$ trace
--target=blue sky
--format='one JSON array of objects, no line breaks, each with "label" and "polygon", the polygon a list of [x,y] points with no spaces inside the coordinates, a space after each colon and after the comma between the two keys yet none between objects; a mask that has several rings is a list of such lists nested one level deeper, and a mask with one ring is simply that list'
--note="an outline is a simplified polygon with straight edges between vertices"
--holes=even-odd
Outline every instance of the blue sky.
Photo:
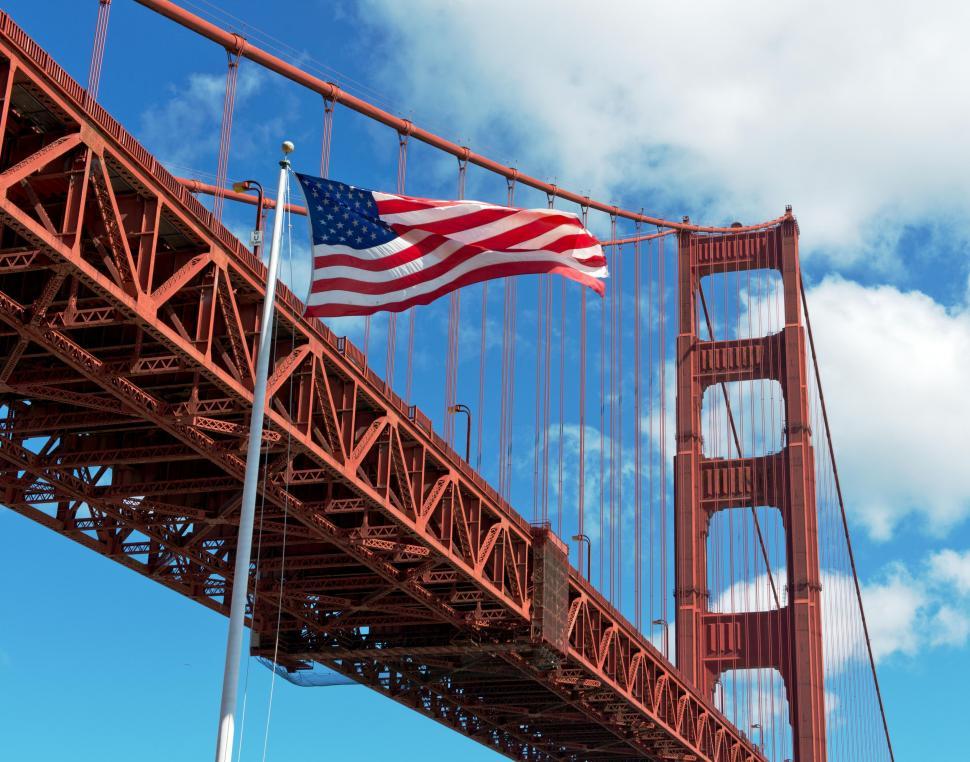
[{"label": "blue sky", "polygon": [[[233,4],[233,14],[258,28],[261,37],[356,94],[533,175],[623,206],[712,223],[771,218],[792,202],[801,224],[803,257],[835,437],[897,759],[964,759],[959,707],[970,672],[970,490],[965,383],[970,374],[970,305],[968,301],[969,167],[963,142],[968,115],[958,98],[970,61],[956,33],[963,10],[828,4],[782,11],[761,3],[728,11],[704,2],[686,12],[661,4],[616,4],[600,14],[583,5],[487,6],[428,2],[298,3],[283,18],[248,0]],[[0,623],[0,749],[6,759],[104,759],[205,759],[214,737],[226,621],[6,510],[0,514]],[[100,95],[103,105],[177,174],[212,178],[225,67],[224,51],[127,0],[114,0]],[[494,759],[496,755],[356,685],[306,689],[275,683],[268,759]],[[313,172],[319,160],[321,98],[242,62],[229,177],[255,177],[272,186],[278,143],[286,137],[297,142],[296,169]],[[7,0],[3,8],[78,79],[86,81],[97,2]],[[336,116],[331,176],[365,187],[394,189],[398,140],[393,132],[341,111]],[[408,192],[430,196],[453,195],[456,161],[414,143],[409,154]],[[250,664],[243,760],[262,759],[270,672]],[[468,290],[458,399],[475,399],[477,372],[479,290]],[[416,365],[420,378],[443,379],[443,365],[430,349],[445,336],[446,308],[424,310]],[[515,472],[512,502],[528,518],[532,505],[531,459]],[[505,182],[470,169],[468,196],[504,200]],[[527,450],[533,389],[524,373],[517,412],[523,453]],[[417,402],[440,423],[441,383],[418,383]],[[227,207],[226,224],[243,236],[251,223],[251,209]],[[520,304],[523,325],[535,324],[534,284],[530,280]],[[488,324],[488,356],[499,357],[498,325]],[[517,204],[544,206],[544,196],[521,191]],[[534,332],[521,327],[520,352],[534,350]],[[490,300],[490,321],[501,316],[498,287]],[[341,328],[359,342],[360,321],[346,321]],[[481,470],[492,479],[497,464],[486,451]],[[384,322],[375,320],[372,341],[382,348]],[[595,232],[607,233],[605,219],[592,219]]]}]

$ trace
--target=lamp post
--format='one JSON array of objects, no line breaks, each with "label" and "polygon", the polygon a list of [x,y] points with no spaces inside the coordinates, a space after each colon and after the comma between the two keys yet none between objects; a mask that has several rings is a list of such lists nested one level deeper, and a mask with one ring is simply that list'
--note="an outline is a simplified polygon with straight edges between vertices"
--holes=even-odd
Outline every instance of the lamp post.
[{"label": "lamp post", "polygon": [[663,653],[665,658],[669,660],[668,625],[667,619],[659,618],[653,620],[652,624],[656,626],[663,626]]},{"label": "lamp post", "polygon": [[235,182],[232,187],[235,192],[240,193],[256,189],[258,197],[257,202],[257,209],[256,224],[253,232],[251,241],[255,255],[259,257],[259,251],[262,245],[263,221],[264,197],[264,190],[261,184],[255,180],[245,180],[243,181]]},{"label": "lamp post", "polygon": [[463,413],[467,416],[466,435],[466,448],[465,459],[470,465],[470,446],[471,424],[471,412],[469,406],[462,404],[456,404],[448,408],[448,412],[454,414],[459,413]]},{"label": "lamp post", "polygon": [[759,739],[758,746],[760,751],[764,752],[763,739],[763,729],[761,723],[752,723],[750,726],[752,730],[759,730]]},{"label": "lamp post", "polygon": [[582,560],[582,542],[587,543],[587,581],[591,581],[591,541],[588,535],[584,534],[577,534],[572,536],[572,540],[579,543],[579,563],[581,566]]}]

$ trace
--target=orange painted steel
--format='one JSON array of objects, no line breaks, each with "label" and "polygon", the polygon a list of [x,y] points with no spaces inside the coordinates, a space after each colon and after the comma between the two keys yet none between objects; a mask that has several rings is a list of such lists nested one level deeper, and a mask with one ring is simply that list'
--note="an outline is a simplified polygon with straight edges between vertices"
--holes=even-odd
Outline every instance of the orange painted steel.
[{"label": "orange painted steel", "polygon": [[[178,177],[174,178],[192,193],[214,196],[219,192],[227,199],[255,206],[259,203],[257,197],[250,194],[236,191],[230,188],[220,188],[215,185],[191,178]],[[305,207],[294,204],[287,204],[286,209],[293,214],[306,216],[307,212]],[[276,205],[275,199],[269,198],[264,198],[263,205],[264,209],[275,209]]]},{"label": "orange painted steel", "polygon": [[678,222],[635,212],[601,202],[519,172],[516,168],[507,166],[417,126],[409,120],[397,117],[382,109],[341,89],[334,83],[325,81],[253,45],[237,34],[227,31],[167,0],[135,0],[140,4],[217,43],[221,46],[321,95],[329,100],[343,105],[412,138],[515,182],[540,190],[550,197],[572,202],[584,207],[628,219],[668,229],[698,232],[728,233],[769,228],[779,223],[784,217],[749,226],[697,226],[686,221]]},{"label": "orange painted steel", "polygon": [[[255,652],[273,653],[277,634],[280,662],[293,670],[318,661],[512,758],[536,760],[645,758],[753,762],[764,757],[568,564],[565,546],[547,528],[530,526],[432,431],[429,418],[389,390],[351,343],[303,316],[303,304],[281,285],[276,310],[278,337],[266,405],[266,453],[259,575],[250,578]],[[0,490],[9,508],[218,612],[227,612],[227,583],[236,535],[257,335],[266,269],[207,210],[4,13],[0,12],[0,347],[5,360],[0,370]]]},{"label": "orange painted steel", "polygon": [[[227,188],[223,188],[192,178],[176,177],[191,193],[213,196],[220,192],[225,198],[255,206],[258,202],[256,198],[249,194],[243,193]],[[623,245],[637,242],[650,241],[658,238],[676,234],[677,230],[666,230],[656,233],[614,239],[600,242],[604,246]],[[292,213],[306,217],[307,211],[305,207],[289,203],[286,208]],[[264,207],[268,209],[275,208],[276,202],[272,199],[264,199]]]},{"label": "orange painted steel", "polygon": [[[220,188],[216,185],[192,178],[178,177],[176,179],[186,187],[191,193],[213,196],[220,192],[228,199],[255,206],[258,202],[256,198],[250,194],[238,192],[229,188]],[[665,230],[660,232],[601,241],[601,245],[605,246],[624,245],[638,242],[649,241],[675,234],[679,231],[673,230]],[[287,210],[294,214],[306,216],[307,212],[305,207],[293,204],[287,204]],[[276,205],[275,200],[267,198],[264,202],[264,208],[273,209]]]},{"label": "orange painted steel", "polygon": [[[704,236],[682,231],[679,236],[679,306],[677,415],[677,454],[675,458],[676,623],[677,664],[702,694],[712,698],[719,676],[729,670],[775,668],[781,674],[788,694],[795,762],[827,760],[822,652],[821,599],[814,458],[808,396],[808,370],[799,286],[798,227],[792,216],[771,230],[727,236]],[[712,517],[721,510],[752,509],[767,505],[779,510],[785,530],[787,601],[768,610],[728,613],[712,613],[708,576],[708,541]],[[711,385],[773,378],[783,388],[785,445],[777,453],[743,458],[739,441],[737,458],[705,457],[703,441],[702,408],[705,390]],[[701,278],[720,273],[737,273],[765,268],[780,271],[785,324],[780,332],[755,339],[700,340],[698,312]]]}]

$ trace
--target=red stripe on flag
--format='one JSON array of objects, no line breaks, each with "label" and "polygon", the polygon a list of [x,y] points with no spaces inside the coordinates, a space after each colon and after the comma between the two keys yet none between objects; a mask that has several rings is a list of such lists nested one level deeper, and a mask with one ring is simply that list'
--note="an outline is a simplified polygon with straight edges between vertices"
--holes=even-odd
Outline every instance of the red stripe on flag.
[{"label": "red stripe on flag", "polygon": [[387,223],[398,232],[417,229],[443,235],[450,235],[508,218],[518,213],[517,210],[501,209],[484,209],[453,216],[438,220],[429,220],[411,224],[404,222]]},{"label": "red stripe on flag", "polygon": [[[482,240],[476,241],[476,244],[489,249],[521,253],[529,251],[516,248],[560,226],[551,226],[546,224],[544,220],[537,220],[524,225]],[[578,233],[563,232],[562,237],[541,245],[539,248],[560,253],[570,249],[581,249],[598,245],[598,241],[587,233],[581,226],[577,225]]]},{"label": "red stripe on flag", "polygon": [[438,220],[427,220],[411,224],[402,221],[388,222],[391,228],[400,233],[416,230],[421,230],[446,235],[453,235],[508,218],[512,227],[495,235],[502,235],[512,231],[523,231],[520,240],[524,241],[560,226],[583,230],[581,223],[575,218],[567,215],[547,214],[519,221],[511,220],[522,210],[496,209],[486,209],[453,216]]},{"label": "red stripe on flag", "polygon": [[315,255],[314,260],[314,270],[326,267],[348,267],[366,271],[375,272],[387,270],[407,264],[420,258],[441,246],[448,240],[440,236],[428,236],[404,249],[381,257],[369,258],[348,254],[331,254]]},{"label": "red stripe on flag", "polygon": [[[312,281],[311,292],[338,290],[348,291],[365,294],[386,294],[444,276],[450,271],[470,260],[488,253],[507,254],[489,249],[485,249],[477,245],[469,244],[416,272],[401,275],[380,281],[365,281],[350,277],[316,278]],[[592,268],[605,266],[606,262],[604,257],[592,257],[577,263]],[[523,256],[523,252],[509,253],[509,262],[493,265],[498,267],[513,266]],[[548,253],[536,253],[527,260],[533,262],[552,262]]]},{"label": "red stripe on flag", "polygon": [[[370,272],[380,272],[411,263],[430,253],[452,239],[438,235],[430,235],[401,250],[384,256],[372,258],[343,253],[315,255],[314,260],[314,270],[329,267],[348,267]],[[521,236],[513,235],[515,231],[510,232],[478,244],[467,244],[455,250],[441,261],[457,264],[464,260],[455,260],[468,246],[474,246],[477,252],[491,251],[518,256],[530,256],[530,250],[518,250],[514,248],[502,248],[503,238],[513,238],[521,240]],[[569,234],[542,247],[543,252],[564,253],[573,250],[589,248],[598,245],[597,239],[585,234]],[[605,260],[599,256],[578,261],[592,267],[602,266],[599,261],[605,264]],[[528,240],[534,237],[531,233],[523,240]]]},{"label": "red stripe on flag", "polygon": [[441,296],[458,288],[488,280],[512,276],[535,274],[558,274],[592,289],[602,297],[605,292],[605,285],[602,280],[582,273],[570,266],[558,264],[552,267],[540,268],[541,261],[535,260],[491,266],[472,271],[444,284],[435,290],[407,299],[375,305],[327,304],[308,306],[304,315],[314,317],[333,317],[374,314],[378,312],[399,312],[414,306],[429,304]]},{"label": "red stripe on flag", "polygon": [[386,199],[376,200],[377,207],[379,215],[394,214],[398,214],[429,209],[450,207],[463,203],[452,201],[436,201],[402,197]]}]

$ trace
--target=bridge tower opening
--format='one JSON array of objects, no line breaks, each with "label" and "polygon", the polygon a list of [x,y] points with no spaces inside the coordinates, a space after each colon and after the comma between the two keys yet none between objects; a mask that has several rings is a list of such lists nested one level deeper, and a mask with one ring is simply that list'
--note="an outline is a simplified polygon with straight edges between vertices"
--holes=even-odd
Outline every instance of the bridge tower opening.
[{"label": "bridge tower opening", "polygon": [[[710,699],[721,675],[735,670],[778,669],[787,693],[795,762],[823,762],[826,758],[819,567],[814,458],[809,414],[808,371],[799,287],[798,226],[790,214],[779,224],[767,230],[716,235],[685,231],[679,234],[679,323],[677,343],[677,451],[674,462],[676,555],[675,559],[676,647],[678,668]],[[764,611],[713,611],[708,579],[708,537],[713,516],[723,510],[772,506],[780,512],[785,535],[785,585],[779,605]],[[763,379],[777,381],[783,392],[784,430],[782,445],[776,452],[758,455],[737,452],[733,458],[705,455],[702,407],[706,389],[715,385]],[[784,324],[779,332],[755,338],[703,338],[699,318],[702,277],[767,269],[781,273]]]}]

